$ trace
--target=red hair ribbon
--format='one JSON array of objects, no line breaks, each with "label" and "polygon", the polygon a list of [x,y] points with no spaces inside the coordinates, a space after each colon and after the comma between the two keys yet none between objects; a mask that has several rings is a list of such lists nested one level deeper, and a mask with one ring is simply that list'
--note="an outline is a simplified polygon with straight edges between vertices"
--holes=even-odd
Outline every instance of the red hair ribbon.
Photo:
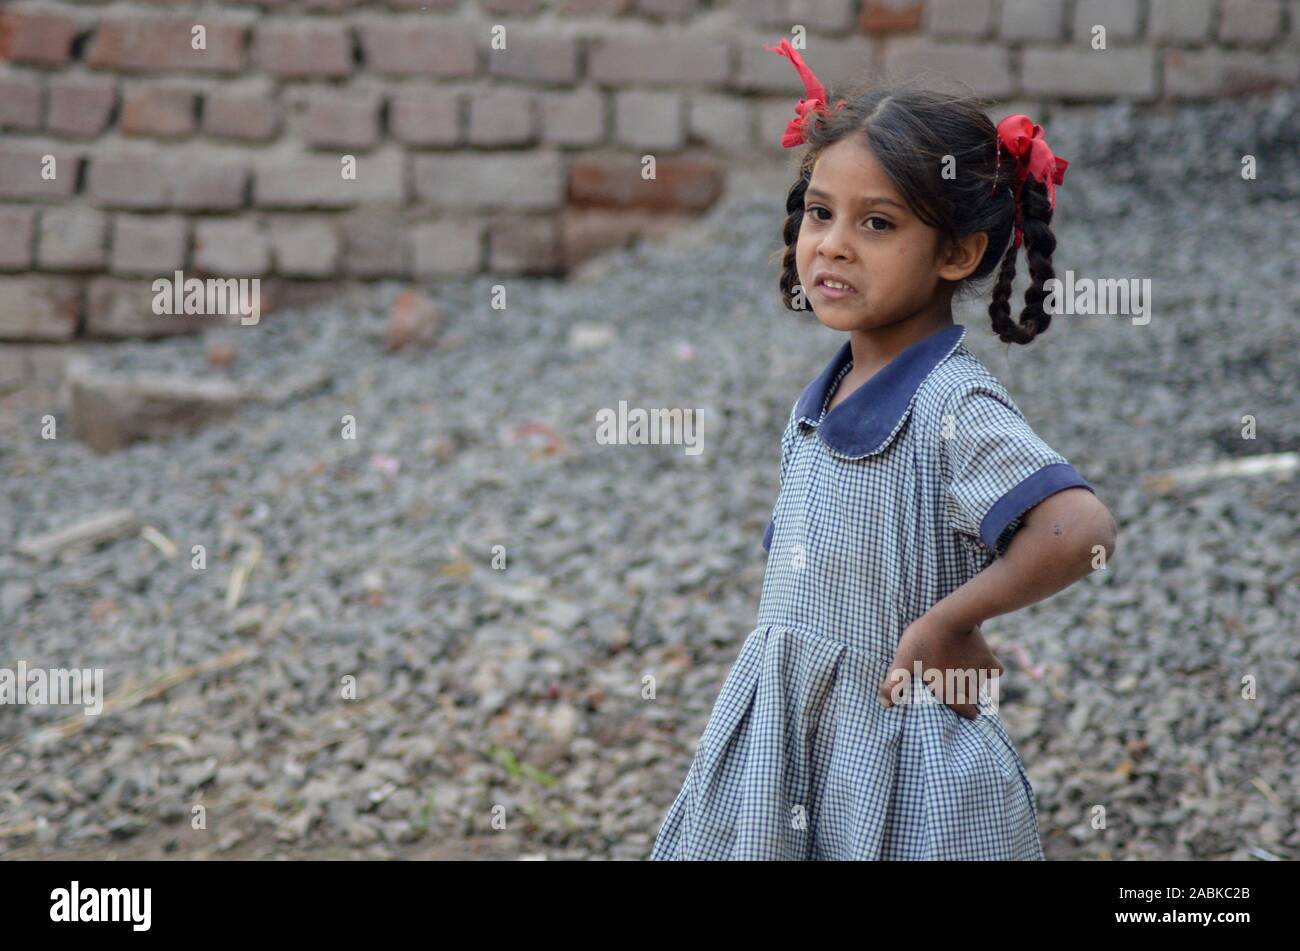
[{"label": "red hair ribbon", "polygon": [[[803,125],[812,110],[822,114],[827,114],[827,94],[826,89],[796,51],[785,38],[776,46],[764,44],[764,49],[786,57],[791,61],[803,82],[807,94],[806,98],[800,100],[796,106],[797,117],[789,122],[782,139],[782,147],[789,148],[797,146],[807,141]],[[846,101],[842,99],[836,102],[835,109],[840,108]]]},{"label": "red hair ribbon", "polygon": [[995,169],[994,191],[997,187],[997,174],[1004,148],[1015,161],[1014,188],[1015,214],[1015,248],[1021,246],[1023,233],[1022,222],[1021,191],[1027,178],[1032,177],[1046,185],[1050,207],[1055,207],[1055,186],[1062,183],[1069,161],[1054,155],[1044,138],[1042,127],[1024,115],[1006,116],[997,126],[997,163]]}]

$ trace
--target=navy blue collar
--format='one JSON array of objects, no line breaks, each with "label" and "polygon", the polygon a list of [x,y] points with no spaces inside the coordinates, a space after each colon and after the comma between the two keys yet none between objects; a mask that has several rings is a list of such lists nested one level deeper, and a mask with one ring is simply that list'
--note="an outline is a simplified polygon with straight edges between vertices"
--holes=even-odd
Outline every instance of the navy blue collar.
[{"label": "navy blue collar", "polygon": [[883,450],[898,430],[911,407],[917,389],[936,367],[952,354],[965,337],[966,327],[954,324],[910,345],[827,414],[824,410],[830,390],[852,367],[851,343],[847,341],[817,378],[810,382],[801,395],[795,412],[799,422],[818,429],[821,438],[833,451],[857,459]]}]

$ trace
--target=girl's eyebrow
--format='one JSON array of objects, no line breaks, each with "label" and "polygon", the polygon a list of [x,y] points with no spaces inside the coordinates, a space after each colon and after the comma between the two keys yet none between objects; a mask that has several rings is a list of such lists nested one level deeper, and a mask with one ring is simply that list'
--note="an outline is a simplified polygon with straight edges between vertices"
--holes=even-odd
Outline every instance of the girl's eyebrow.
[{"label": "girl's eyebrow", "polygon": [[[858,203],[862,205],[892,205],[904,210],[906,210],[906,206],[902,203],[890,198],[882,196],[863,196],[858,199]],[[812,197],[825,200],[829,200],[831,196],[824,192],[818,189],[809,187],[806,191],[806,195]]]}]

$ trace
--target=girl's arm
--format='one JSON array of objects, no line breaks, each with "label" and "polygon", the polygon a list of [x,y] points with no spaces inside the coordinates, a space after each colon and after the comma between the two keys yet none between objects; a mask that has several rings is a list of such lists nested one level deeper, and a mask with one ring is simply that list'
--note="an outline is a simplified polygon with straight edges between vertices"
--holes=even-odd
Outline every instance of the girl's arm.
[{"label": "girl's arm", "polygon": [[[1055,493],[1033,507],[1023,518],[1023,523],[1001,556],[907,627],[900,639],[887,679],[879,688],[879,698],[886,707],[894,705],[918,662],[924,669],[1001,672],[1003,668],[985,642],[978,625],[985,620],[1033,604],[1061,590],[1090,573],[1099,546],[1108,560],[1114,549],[1116,528],[1110,513],[1091,491],[1076,486]],[[946,685],[940,685],[935,696],[963,717],[975,719],[978,709],[962,695],[945,696]]]},{"label": "girl's arm", "polygon": [[953,633],[966,632],[986,620],[1036,603],[1080,580],[1093,570],[1098,547],[1103,548],[1107,562],[1115,549],[1116,527],[1110,512],[1092,492],[1082,488],[1068,488],[1046,498],[1025,515],[1022,527],[1015,533],[1003,556],[935,605],[927,613],[929,621]]}]

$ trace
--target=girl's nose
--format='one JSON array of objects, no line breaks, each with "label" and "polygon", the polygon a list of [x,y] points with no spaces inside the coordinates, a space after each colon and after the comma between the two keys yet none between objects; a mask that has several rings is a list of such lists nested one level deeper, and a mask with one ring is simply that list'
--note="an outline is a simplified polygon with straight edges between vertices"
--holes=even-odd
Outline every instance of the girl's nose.
[{"label": "girl's nose", "polygon": [[844,258],[850,255],[850,246],[841,229],[841,225],[837,221],[834,226],[825,233],[818,249],[820,255],[830,258]]}]

